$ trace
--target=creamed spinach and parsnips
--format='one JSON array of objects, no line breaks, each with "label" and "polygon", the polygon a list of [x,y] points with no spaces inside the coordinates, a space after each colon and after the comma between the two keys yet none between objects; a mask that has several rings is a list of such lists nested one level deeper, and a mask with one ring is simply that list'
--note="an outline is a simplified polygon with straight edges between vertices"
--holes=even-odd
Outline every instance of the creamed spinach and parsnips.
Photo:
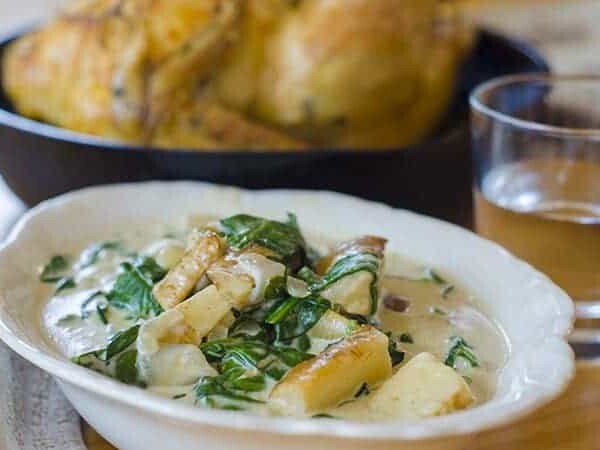
[{"label": "creamed spinach and parsnips", "polygon": [[434,269],[418,266],[385,251],[386,238],[365,235],[331,245],[306,240],[293,214],[282,222],[242,214],[216,221],[206,221],[187,232],[171,233],[158,239],[148,238],[134,245],[125,238],[90,244],[79,255],[55,254],[40,270],[40,282],[53,293],[42,314],[50,337],[75,363],[127,383],[190,404],[228,410],[247,410],[261,414],[344,418],[358,420],[412,419],[445,414],[483,402],[493,394],[497,370],[501,367],[505,353],[502,335],[495,325],[474,307],[474,299]]}]

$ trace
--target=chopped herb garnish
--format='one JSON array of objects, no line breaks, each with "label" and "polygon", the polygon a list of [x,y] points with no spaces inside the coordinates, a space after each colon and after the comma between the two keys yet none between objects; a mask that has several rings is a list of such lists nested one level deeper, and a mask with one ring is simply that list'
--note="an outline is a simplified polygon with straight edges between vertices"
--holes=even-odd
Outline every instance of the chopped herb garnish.
[{"label": "chopped herb garnish", "polygon": [[337,305],[334,306],[338,306],[333,308],[335,311],[356,323],[351,325],[353,328],[356,324],[361,325],[365,325],[374,324],[375,322],[371,316],[371,318],[358,314],[349,313]]},{"label": "chopped herb garnish", "polygon": [[454,290],[455,289],[454,285],[448,284],[441,289],[440,294],[443,298],[447,298]]},{"label": "chopped herb garnish", "polygon": [[447,316],[448,313],[444,310],[436,306],[437,307],[434,307],[430,308],[431,313],[436,314],[442,316]]},{"label": "chopped herb garnish", "polygon": [[425,268],[423,272],[423,275],[421,279],[423,281],[427,281],[432,282],[439,285],[444,285],[448,284],[445,279],[440,276],[434,269],[430,268]]},{"label": "chopped herb garnish", "polygon": [[394,366],[404,361],[405,356],[405,352],[398,350],[396,340],[392,337],[390,332],[386,333],[388,337],[388,351],[390,355],[392,366]]},{"label": "chopped herb garnish", "polygon": [[96,311],[98,315],[101,322],[105,325],[109,324],[107,317],[108,310],[108,306],[105,304],[97,304],[96,307]]},{"label": "chopped herb garnish", "polygon": [[410,344],[414,343],[414,341],[412,335],[408,333],[402,333],[399,337],[399,341],[403,343],[410,343]]},{"label": "chopped herb garnish", "polygon": [[53,283],[58,281],[62,278],[69,267],[68,257],[64,255],[56,255],[51,258],[49,262],[44,266],[40,275],[40,281],[48,283]]},{"label": "chopped herb garnish", "polygon": [[370,392],[370,390],[367,383],[363,383],[359,390],[357,392],[354,397],[357,398],[368,395]]},{"label": "chopped herb garnish", "polygon": [[450,349],[444,363],[451,367],[456,368],[456,362],[458,358],[462,358],[464,360],[472,367],[478,367],[479,365],[478,359],[474,352],[472,347],[462,338],[458,336],[455,336],[450,339]]},{"label": "chopped herb garnish", "polygon": [[177,400],[183,398],[187,396],[187,394],[183,393],[181,394],[177,394],[173,396],[172,395],[172,399]]},{"label": "chopped herb garnish", "polygon": [[77,285],[72,277],[65,277],[63,278],[62,278],[56,283],[55,294],[57,294],[62,291],[68,289],[74,288]]}]

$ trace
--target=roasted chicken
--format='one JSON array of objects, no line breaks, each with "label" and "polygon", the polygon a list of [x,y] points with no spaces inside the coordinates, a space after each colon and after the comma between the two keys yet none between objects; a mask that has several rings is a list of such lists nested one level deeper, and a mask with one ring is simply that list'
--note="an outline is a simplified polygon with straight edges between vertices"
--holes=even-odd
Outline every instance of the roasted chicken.
[{"label": "roasted chicken", "polygon": [[3,59],[3,84],[18,113],[79,132],[145,145],[169,148],[204,149],[275,149],[300,150],[309,147],[373,148],[401,146],[416,141],[432,130],[449,104],[458,66],[468,44],[470,34],[447,17],[447,7],[434,0],[79,0],[42,28],[23,36],[10,46]]}]

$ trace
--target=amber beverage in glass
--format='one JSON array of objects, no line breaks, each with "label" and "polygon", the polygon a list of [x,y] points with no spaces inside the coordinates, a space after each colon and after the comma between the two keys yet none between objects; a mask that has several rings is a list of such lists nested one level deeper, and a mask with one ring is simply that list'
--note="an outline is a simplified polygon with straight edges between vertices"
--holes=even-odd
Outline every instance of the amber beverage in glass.
[{"label": "amber beverage in glass", "polygon": [[475,212],[475,228],[478,233],[497,242],[545,273],[570,294],[578,304],[578,311],[584,319],[600,316],[600,77],[559,77],[531,74],[505,77],[481,85],[471,94]]}]

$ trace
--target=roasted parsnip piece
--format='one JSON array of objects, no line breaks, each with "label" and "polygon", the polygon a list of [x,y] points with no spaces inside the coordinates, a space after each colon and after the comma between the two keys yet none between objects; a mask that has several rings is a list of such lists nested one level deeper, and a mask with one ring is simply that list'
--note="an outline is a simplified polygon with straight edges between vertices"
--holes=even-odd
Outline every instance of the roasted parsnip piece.
[{"label": "roasted parsnip piece", "polygon": [[231,307],[225,298],[220,295],[214,286],[209,286],[172,309],[166,311],[157,317],[146,322],[140,327],[139,342],[146,348],[155,347],[161,343],[182,343],[198,345],[204,337],[231,311]]},{"label": "roasted parsnip piece", "polygon": [[323,411],[351,398],[366,383],[371,386],[378,384],[389,377],[392,371],[391,363],[388,351],[388,337],[373,327],[365,326],[342,341],[332,346],[317,356],[296,366],[274,387],[269,399],[269,406],[273,412],[283,415],[303,416]]},{"label": "roasted parsnip piece", "polygon": [[334,340],[343,338],[349,335],[359,327],[358,323],[355,321],[347,318],[333,311],[329,310],[321,317],[314,327],[309,330],[308,335],[312,338],[327,340]]},{"label": "roasted parsnip piece", "polygon": [[230,255],[210,267],[207,272],[209,279],[214,283],[221,294],[238,310],[258,304],[264,300],[265,294],[272,282],[279,281],[283,284],[287,268],[282,264],[270,259],[251,248],[250,250],[236,255]]},{"label": "roasted parsnip piece", "polygon": [[202,338],[208,334],[231,310],[231,306],[227,301],[218,291],[215,286],[209,286],[178,305],[175,310],[183,314],[186,323],[194,329],[195,337],[194,344],[199,344]]},{"label": "roasted parsnip piece", "polygon": [[[230,312],[230,305],[218,292],[214,286],[209,286],[175,307],[144,323],[140,328],[137,344],[138,358],[138,365],[143,379],[153,384],[188,384],[198,379],[198,368],[204,368],[199,374],[204,375],[212,375],[216,373],[207,363],[202,353],[197,347],[205,336]],[[165,367],[169,368],[180,366],[186,370],[178,370],[180,376],[175,383],[175,378],[158,371]],[[187,381],[183,382],[180,377],[184,377]],[[197,377],[190,382],[189,378]]]},{"label": "roasted parsnip piece", "polygon": [[201,376],[213,376],[217,374],[216,370],[209,364],[201,350],[196,346],[189,344],[164,344],[158,351],[150,356],[138,354],[138,373],[142,381],[154,386],[182,386],[192,384],[198,380]]},{"label": "roasted parsnip piece", "polygon": [[164,279],[157,284],[153,289],[153,293],[158,302],[166,309],[172,308],[187,298],[210,265],[219,259],[226,252],[226,245],[216,233],[211,231],[193,231],[190,236],[186,250],[182,258],[176,266],[168,272]]},{"label": "roasted parsnip piece", "polygon": [[421,353],[414,357],[376,391],[366,398],[369,404],[369,408],[375,417],[379,417],[391,419],[415,419],[441,415],[466,408],[474,402],[474,397],[463,377],[450,367],[446,366],[429,353]]},{"label": "roasted parsnip piece", "polygon": [[378,284],[383,268],[383,253],[385,248],[386,240],[375,236],[364,236],[360,238],[344,242],[336,248],[334,252],[321,260],[318,265],[318,272],[323,275],[311,284],[311,290],[318,292],[325,298],[341,306],[348,312],[355,314],[368,315],[373,314],[376,310],[378,294]]},{"label": "roasted parsnip piece", "polygon": [[336,304],[340,305],[348,312],[365,316],[372,314],[374,301],[371,295],[371,285],[373,281],[373,275],[367,272],[361,271],[345,277],[334,283],[326,289],[321,292],[322,296]]}]

